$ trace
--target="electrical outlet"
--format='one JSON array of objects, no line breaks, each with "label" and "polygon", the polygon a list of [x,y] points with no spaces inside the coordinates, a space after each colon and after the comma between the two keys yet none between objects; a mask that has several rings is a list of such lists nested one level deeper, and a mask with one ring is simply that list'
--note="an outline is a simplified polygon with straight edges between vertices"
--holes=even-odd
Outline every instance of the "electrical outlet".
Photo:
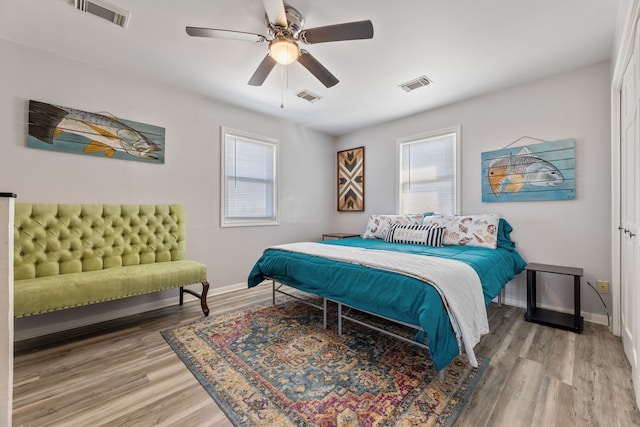
[{"label": "electrical outlet", "polygon": [[599,293],[605,294],[609,293],[609,282],[607,281],[601,280],[597,280],[597,289]]}]

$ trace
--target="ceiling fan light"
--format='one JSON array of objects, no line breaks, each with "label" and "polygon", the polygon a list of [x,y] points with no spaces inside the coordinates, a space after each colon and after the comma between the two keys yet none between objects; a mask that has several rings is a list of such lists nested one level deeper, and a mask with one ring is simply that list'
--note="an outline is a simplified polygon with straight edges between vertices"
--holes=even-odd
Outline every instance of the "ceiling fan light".
[{"label": "ceiling fan light", "polygon": [[299,49],[297,44],[293,41],[289,40],[285,38],[277,38],[270,42],[269,49],[269,53],[272,58],[278,63],[284,65],[288,65],[296,61],[299,56]]}]

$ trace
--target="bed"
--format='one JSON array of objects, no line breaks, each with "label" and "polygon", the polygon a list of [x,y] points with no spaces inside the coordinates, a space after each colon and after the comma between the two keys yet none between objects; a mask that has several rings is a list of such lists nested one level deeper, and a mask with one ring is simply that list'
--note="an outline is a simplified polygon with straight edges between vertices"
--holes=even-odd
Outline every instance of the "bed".
[{"label": "bed", "polygon": [[[399,242],[386,238],[395,224],[391,221],[386,229],[372,237],[370,232],[371,218],[363,237],[329,241],[288,244],[267,248],[255,264],[248,277],[248,286],[253,287],[268,280],[323,297],[326,317],[326,300],[339,303],[341,325],[343,306],[367,312],[418,329],[414,342],[419,343],[424,339],[436,369],[441,371],[458,355],[465,351],[472,365],[476,365],[472,349],[481,334],[488,333],[488,323],[480,325],[474,336],[467,339],[457,323],[463,323],[456,316],[467,316],[464,304],[456,310],[445,289],[450,284],[467,296],[471,303],[482,308],[470,322],[486,322],[486,306],[499,294],[506,284],[525,268],[526,262],[517,251],[510,237],[512,228],[506,220],[495,218],[497,226],[493,233],[495,247],[473,246],[466,244],[452,244],[451,236],[461,237],[444,227],[444,235],[450,234],[449,244],[441,246]],[[435,280],[429,280],[432,274],[423,270],[404,272],[404,265],[422,263],[444,271],[434,274]],[[467,290],[466,278],[481,284],[475,293]],[[423,219],[413,218],[415,229]],[[438,218],[430,220],[439,226]],[[369,263],[369,257],[376,260]],[[422,228],[434,227],[430,224]]]}]

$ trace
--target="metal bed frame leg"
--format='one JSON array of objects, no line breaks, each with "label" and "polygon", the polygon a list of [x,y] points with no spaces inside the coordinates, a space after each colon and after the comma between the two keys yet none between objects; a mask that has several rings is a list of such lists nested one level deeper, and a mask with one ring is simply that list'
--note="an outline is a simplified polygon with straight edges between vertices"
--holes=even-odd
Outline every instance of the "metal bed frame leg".
[{"label": "metal bed frame leg", "polygon": [[324,329],[327,329],[327,299],[325,298],[323,298],[323,325]]},{"label": "metal bed frame leg", "polygon": [[338,303],[338,335],[341,336],[342,334],[342,304],[340,303]]},{"label": "metal bed frame leg", "polygon": [[498,296],[498,307],[501,307],[504,299],[505,292],[505,288],[502,288],[499,293]]},{"label": "metal bed frame leg", "polygon": [[443,369],[438,371],[438,376],[440,380],[444,380],[445,376],[445,370]]},{"label": "metal bed frame leg", "polygon": [[272,305],[276,306],[276,289],[275,280],[272,280]]}]

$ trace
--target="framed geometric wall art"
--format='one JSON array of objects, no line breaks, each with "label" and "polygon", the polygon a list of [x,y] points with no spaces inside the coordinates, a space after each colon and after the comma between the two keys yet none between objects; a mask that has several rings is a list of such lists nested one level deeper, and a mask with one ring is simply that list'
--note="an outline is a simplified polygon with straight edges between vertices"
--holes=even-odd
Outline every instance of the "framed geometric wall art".
[{"label": "framed geometric wall art", "polygon": [[567,200],[576,198],[576,176],[575,143],[574,139],[556,141],[532,144],[481,153],[482,165],[482,202],[491,202],[536,201],[549,200]]},{"label": "framed geometric wall art", "polygon": [[119,118],[107,113],[93,113],[56,105],[30,100],[29,105],[29,121],[27,147],[55,151],[153,163],[164,164],[165,140],[165,128],[131,121]]},{"label": "framed geometric wall art", "polygon": [[337,203],[337,211],[364,211],[364,147],[360,147],[337,152],[337,180],[338,184],[337,191],[338,198]]}]

